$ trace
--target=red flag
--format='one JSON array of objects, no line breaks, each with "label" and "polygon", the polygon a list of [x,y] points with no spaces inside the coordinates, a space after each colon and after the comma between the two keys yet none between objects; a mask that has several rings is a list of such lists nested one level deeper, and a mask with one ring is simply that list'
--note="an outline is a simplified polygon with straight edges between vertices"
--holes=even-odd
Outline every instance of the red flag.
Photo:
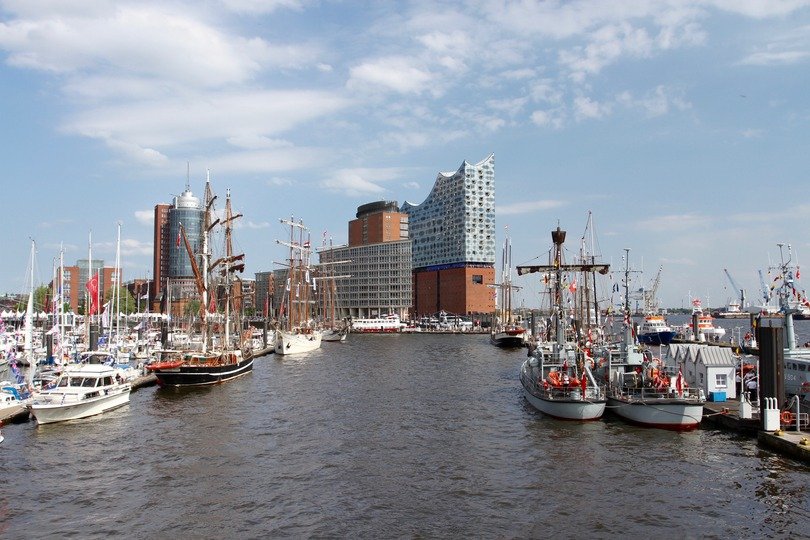
[{"label": "red flag", "polygon": [[575,293],[577,289],[577,285],[576,281],[574,281],[569,285],[569,289],[572,294],[574,294]]},{"label": "red flag", "polygon": [[180,247],[181,239],[181,233],[178,229],[178,232],[176,240],[176,247],[178,248]]},{"label": "red flag", "polygon": [[86,284],[86,289],[88,292],[90,299],[90,305],[88,314],[91,315],[98,313],[98,274],[95,274]]},{"label": "red flag", "polygon": [[800,279],[800,270],[798,266],[797,265],[796,274],[796,279]]},{"label": "red flag", "polygon": [[680,397],[682,397],[682,391],[683,387],[682,380],[682,368],[679,368],[679,372],[676,381],[676,389]]},{"label": "red flag", "polygon": [[583,368],[583,370],[581,374],[581,385],[582,397],[584,398],[586,394],[587,383],[585,370]]}]

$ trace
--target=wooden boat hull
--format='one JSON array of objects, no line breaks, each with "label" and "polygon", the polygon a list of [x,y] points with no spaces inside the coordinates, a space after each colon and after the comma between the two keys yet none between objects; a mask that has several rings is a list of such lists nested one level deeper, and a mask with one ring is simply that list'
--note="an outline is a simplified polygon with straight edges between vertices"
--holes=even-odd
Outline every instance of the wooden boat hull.
[{"label": "wooden boat hull", "polygon": [[305,334],[282,331],[277,331],[276,338],[275,353],[281,355],[287,355],[298,354],[312,351],[320,348],[322,340],[320,332],[314,332]]},{"label": "wooden boat hull", "polygon": [[161,386],[177,387],[210,385],[224,382],[246,374],[252,371],[254,357],[251,355],[237,363],[217,365],[209,364],[202,364],[196,365],[184,364],[174,367],[170,363],[168,367],[160,367],[150,370],[156,375],[157,383]]}]

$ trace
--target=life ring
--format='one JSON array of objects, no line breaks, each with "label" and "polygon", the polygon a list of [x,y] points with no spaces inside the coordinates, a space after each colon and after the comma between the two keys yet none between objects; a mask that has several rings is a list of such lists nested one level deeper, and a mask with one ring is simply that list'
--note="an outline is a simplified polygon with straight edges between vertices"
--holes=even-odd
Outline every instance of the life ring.
[{"label": "life ring", "polygon": [[789,425],[793,424],[794,419],[794,415],[792,412],[788,411],[783,411],[781,414],[781,423],[784,425]]}]

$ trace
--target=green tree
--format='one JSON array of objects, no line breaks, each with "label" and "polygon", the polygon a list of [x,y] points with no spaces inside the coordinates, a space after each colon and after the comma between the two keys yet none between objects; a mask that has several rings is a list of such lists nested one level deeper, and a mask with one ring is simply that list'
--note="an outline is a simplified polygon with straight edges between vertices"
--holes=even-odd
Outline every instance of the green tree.
[{"label": "green tree", "polygon": [[200,300],[192,299],[185,304],[183,312],[185,316],[193,316],[198,314],[200,310],[200,304],[201,304]]},{"label": "green tree", "polygon": [[[134,298],[127,288],[123,287],[120,287],[120,295],[117,300],[120,300],[120,307],[117,311],[127,314],[132,313],[136,311],[136,302]],[[113,293],[115,289],[111,288],[105,293],[103,303],[104,305],[111,300]]]},{"label": "green tree", "polygon": [[[45,285],[37,287],[34,291],[34,311],[49,311],[50,309],[48,302],[51,292],[50,288]],[[25,311],[27,308],[28,295],[26,293],[17,304],[15,308],[18,311]]]}]

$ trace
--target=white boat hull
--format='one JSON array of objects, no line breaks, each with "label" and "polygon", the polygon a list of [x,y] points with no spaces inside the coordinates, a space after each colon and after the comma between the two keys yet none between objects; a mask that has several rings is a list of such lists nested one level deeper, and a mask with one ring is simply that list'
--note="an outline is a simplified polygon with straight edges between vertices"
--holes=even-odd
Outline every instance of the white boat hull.
[{"label": "white boat hull", "polygon": [[100,414],[124,405],[130,401],[130,389],[128,388],[119,392],[108,394],[78,402],[63,403],[57,402],[50,403],[41,401],[31,404],[31,410],[39,425],[64,421],[84,418]]},{"label": "white boat hull", "polygon": [[526,399],[533,407],[544,414],[555,418],[567,420],[577,420],[581,421],[596,420],[603,416],[606,406],[606,401],[602,400],[594,401],[570,400],[555,400],[542,398],[535,395],[524,387],[523,392]]},{"label": "white boat hull", "polygon": [[320,332],[314,332],[307,334],[292,333],[284,331],[277,331],[276,336],[275,353],[282,355],[298,354],[312,351],[320,348],[322,340]]},{"label": "white boat hull", "polygon": [[653,399],[635,400],[618,397],[608,397],[608,405],[613,413],[630,422],[648,427],[653,427],[672,430],[687,430],[696,429],[702,420],[703,412],[703,404],[695,401],[688,402],[676,399],[665,399],[657,400]]}]

